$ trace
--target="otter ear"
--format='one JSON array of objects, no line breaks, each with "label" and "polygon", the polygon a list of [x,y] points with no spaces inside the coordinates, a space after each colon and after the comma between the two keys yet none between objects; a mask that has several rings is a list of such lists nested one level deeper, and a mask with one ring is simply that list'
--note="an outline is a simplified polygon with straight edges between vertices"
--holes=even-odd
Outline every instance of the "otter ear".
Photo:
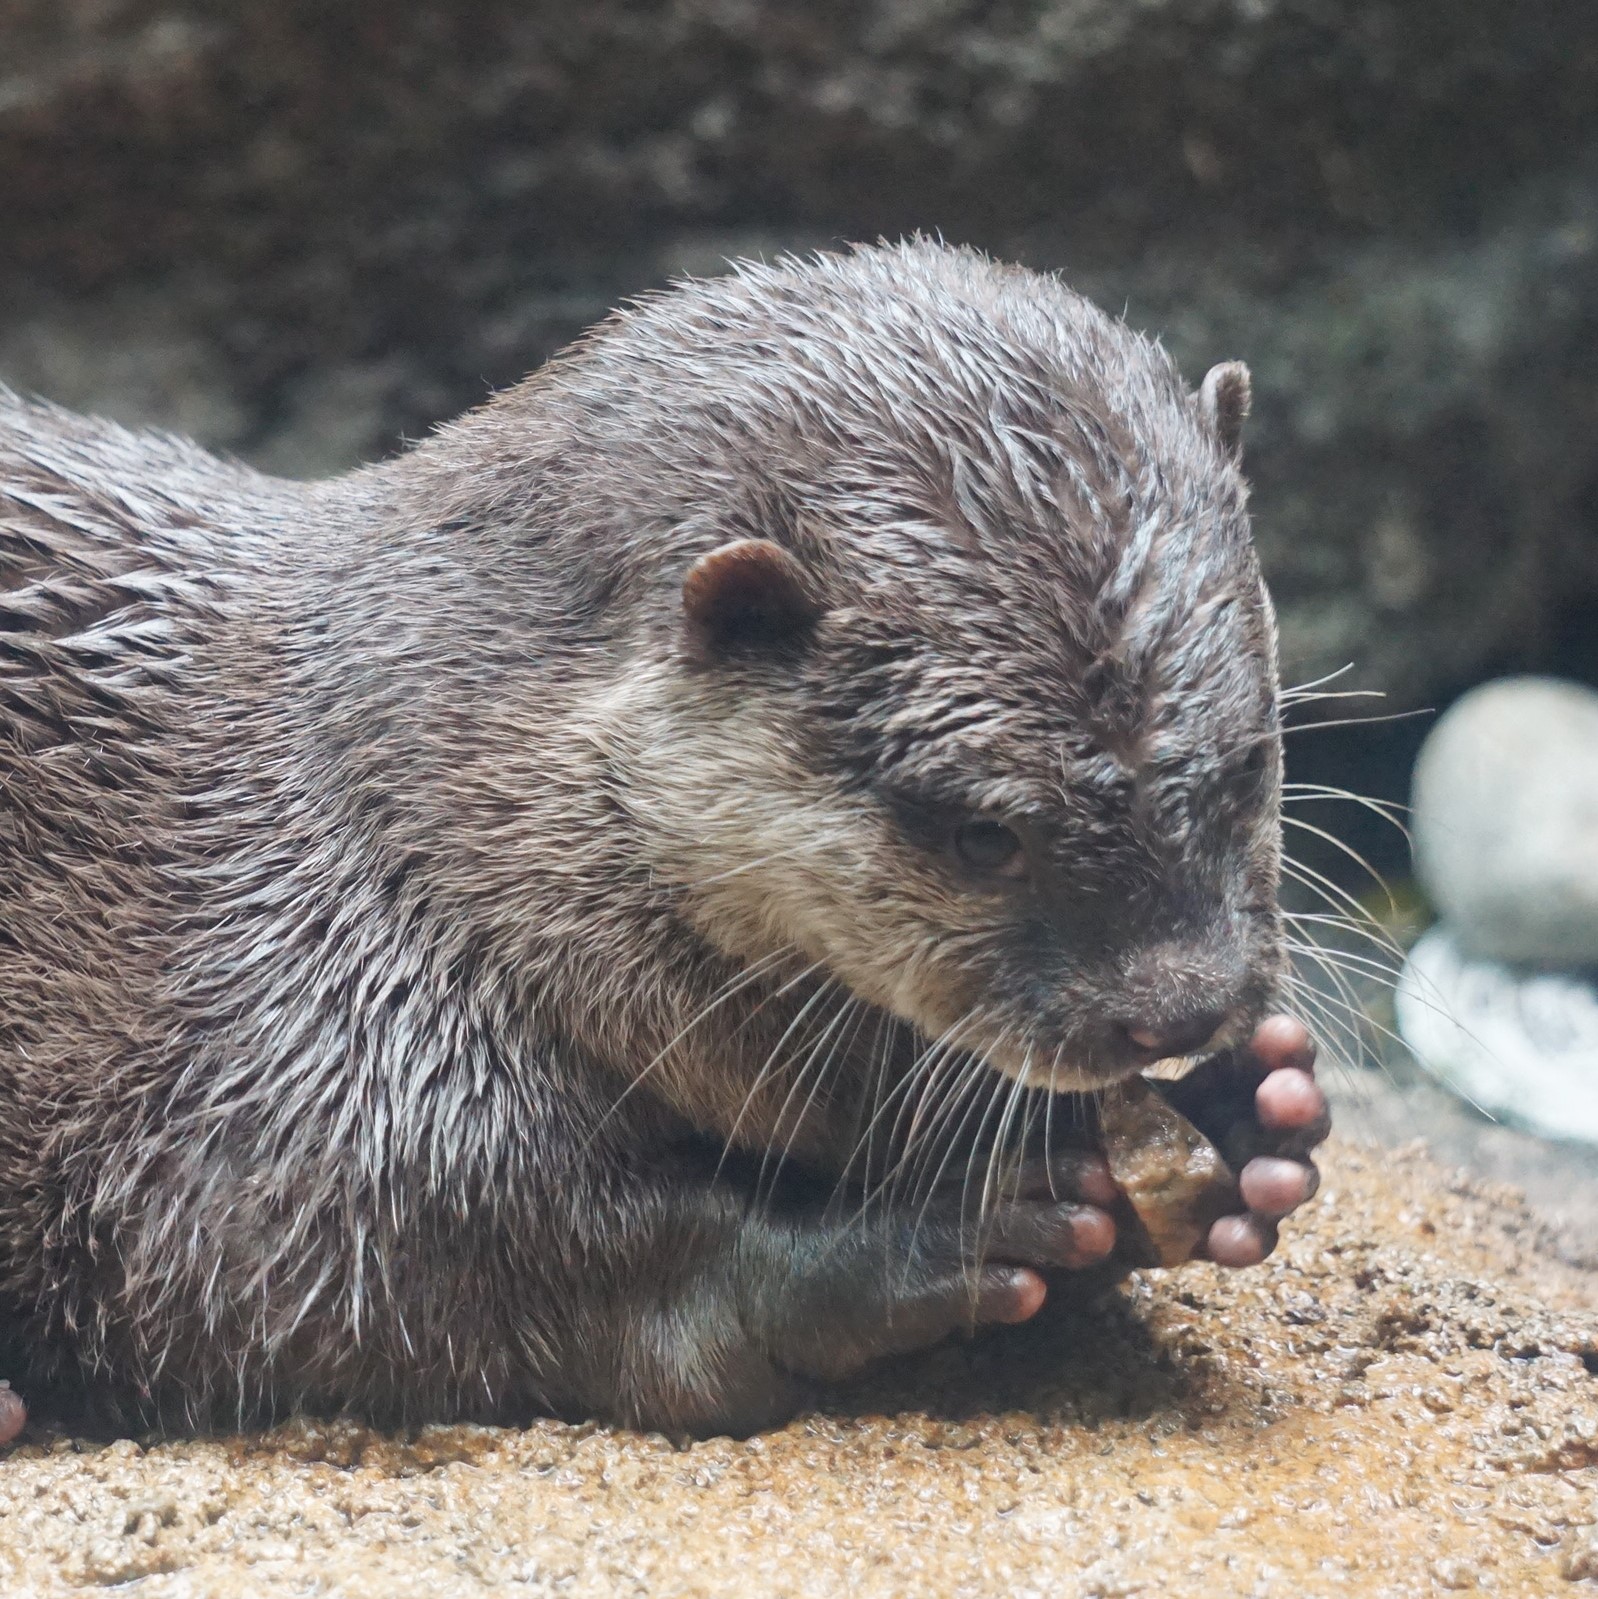
[{"label": "otter ear", "polygon": [[1241,455],[1243,423],[1249,412],[1251,400],[1251,382],[1248,368],[1242,362],[1230,361],[1212,367],[1203,380],[1200,392],[1201,410],[1228,453],[1235,458]]},{"label": "otter ear", "polygon": [[695,560],[683,582],[682,599],[691,653],[701,659],[713,659],[736,651],[757,651],[783,645],[812,624],[820,612],[808,576],[799,562],[778,544],[765,539],[743,539],[722,546]]}]

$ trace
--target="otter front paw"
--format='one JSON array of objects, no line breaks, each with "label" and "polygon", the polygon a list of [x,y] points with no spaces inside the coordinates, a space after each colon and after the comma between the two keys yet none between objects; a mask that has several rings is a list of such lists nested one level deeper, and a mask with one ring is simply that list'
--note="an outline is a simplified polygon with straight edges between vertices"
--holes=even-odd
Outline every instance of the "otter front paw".
[{"label": "otter front paw", "polygon": [[1237,1174],[1243,1209],[1215,1220],[1194,1255],[1227,1266],[1249,1266],[1264,1260],[1276,1246],[1278,1222],[1315,1195],[1320,1176],[1310,1154],[1330,1132],[1329,1104],[1313,1077],[1316,1049],[1308,1030],[1295,1018],[1279,1013],[1262,1020],[1245,1046],[1205,1062],[1177,1084],[1161,1085],[1171,1103],[1215,1144]]},{"label": "otter front paw", "polygon": [[1107,1170],[1097,1156],[1073,1152],[1049,1164],[1031,1163],[984,1217],[974,1218],[960,1195],[938,1193],[925,1207],[871,1217],[848,1230],[798,1244],[787,1280],[765,1297],[764,1341],[772,1359],[786,1370],[817,1380],[836,1381],[881,1358],[913,1352],[982,1326],[1023,1322],[1038,1312],[1048,1292],[1043,1273],[1081,1269],[1101,1264],[1115,1248],[1115,1224],[1106,1207],[1115,1195]]}]

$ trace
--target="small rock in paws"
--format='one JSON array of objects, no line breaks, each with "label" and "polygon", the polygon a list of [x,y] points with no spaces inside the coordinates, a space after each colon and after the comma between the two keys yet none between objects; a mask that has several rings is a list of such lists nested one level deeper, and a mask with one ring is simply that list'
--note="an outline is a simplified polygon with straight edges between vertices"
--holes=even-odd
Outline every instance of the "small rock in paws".
[{"label": "small rock in paws", "polygon": [[1237,1179],[1214,1145],[1142,1078],[1135,1077],[1106,1091],[1098,1114],[1104,1150],[1113,1176],[1134,1213],[1146,1246],[1139,1258],[1141,1264],[1175,1265],[1191,1259],[1216,1220],[1239,1207]]}]

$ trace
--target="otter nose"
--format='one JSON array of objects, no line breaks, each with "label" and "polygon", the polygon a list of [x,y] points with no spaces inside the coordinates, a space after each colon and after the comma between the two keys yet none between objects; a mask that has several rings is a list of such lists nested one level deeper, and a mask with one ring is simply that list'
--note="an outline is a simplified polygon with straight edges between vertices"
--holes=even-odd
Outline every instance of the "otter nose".
[{"label": "otter nose", "polygon": [[1125,1025],[1124,1031],[1128,1039],[1141,1051],[1156,1059],[1192,1054],[1203,1048],[1223,1024],[1226,1013],[1216,1010],[1208,1010],[1173,1019],[1164,1019]]}]

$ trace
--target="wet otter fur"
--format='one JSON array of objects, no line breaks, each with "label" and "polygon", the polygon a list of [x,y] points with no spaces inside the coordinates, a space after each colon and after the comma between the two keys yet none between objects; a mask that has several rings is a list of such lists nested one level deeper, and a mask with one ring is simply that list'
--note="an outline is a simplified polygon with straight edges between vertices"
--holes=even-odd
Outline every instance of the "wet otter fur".
[{"label": "wet otter fur", "polygon": [[559,1411],[680,1430],[751,1429],[794,1408],[807,1385],[976,1321],[1017,1319],[1018,1264],[1073,1265],[1069,1215],[983,1181],[975,1232],[965,1150],[1021,1151],[1048,1092],[1093,1089],[1165,1056],[1236,1043],[1267,1006],[1281,970],[1275,627],[1251,546],[1237,452],[1247,374],[1223,366],[1194,395],[1164,353],[1053,280],[925,241],[765,266],[675,288],[618,314],[539,372],[398,459],[320,484],[277,482],[179,441],[0,397],[0,1369],[26,1389],[76,1389],[116,1416],[194,1427],[311,1408],[397,1419]]}]

